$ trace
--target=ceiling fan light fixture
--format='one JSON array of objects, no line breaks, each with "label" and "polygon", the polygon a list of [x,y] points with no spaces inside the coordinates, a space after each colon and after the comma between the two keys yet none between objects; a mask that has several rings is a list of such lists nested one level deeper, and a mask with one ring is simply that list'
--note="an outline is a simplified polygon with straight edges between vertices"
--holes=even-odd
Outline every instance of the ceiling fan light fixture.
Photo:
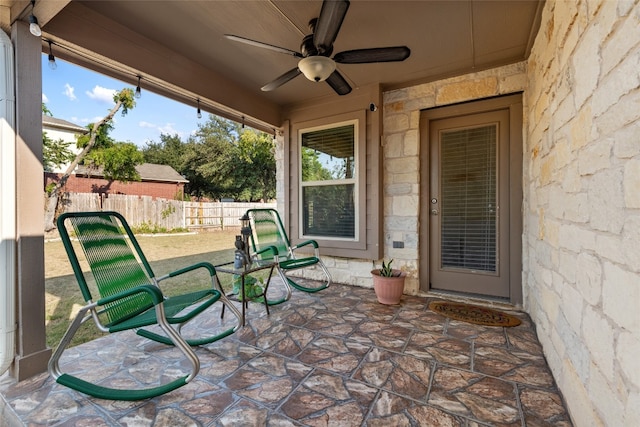
[{"label": "ceiling fan light fixture", "polygon": [[336,69],[336,63],[331,59],[324,56],[309,56],[299,61],[298,67],[308,80],[319,82],[325,81]]}]

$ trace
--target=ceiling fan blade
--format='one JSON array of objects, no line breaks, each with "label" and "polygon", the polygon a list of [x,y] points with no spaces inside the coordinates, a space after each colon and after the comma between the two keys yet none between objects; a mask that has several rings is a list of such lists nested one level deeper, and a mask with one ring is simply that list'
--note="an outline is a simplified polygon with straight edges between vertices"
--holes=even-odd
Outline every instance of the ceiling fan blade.
[{"label": "ceiling fan blade", "polygon": [[340,73],[336,70],[325,80],[333,89],[338,95],[345,95],[351,92],[352,88]]},{"label": "ceiling fan blade", "polygon": [[322,6],[318,20],[315,27],[313,41],[320,54],[330,51],[344,19],[349,6],[349,0],[324,0]]},{"label": "ceiling fan blade", "polygon": [[269,44],[257,41],[243,37],[229,34],[223,35],[228,39],[250,45],[257,47],[264,48],[281,53],[294,56],[299,58],[303,58],[302,54],[298,52],[292,50]]},{"label": "ceiling fan blade", "polygon": [[271,82],[267,84],[260,89],[263,91],[270,91],[274,90],[279,87],[301,74],[301,72],[298,67],[296,67],[285,73]]},{"label": "ceiling fan blade", "polygon": [[410,56],[410,49],[405,46],[397,46],[395,47],[376,48],[364,49],[360,49],[341,52],[337,54],[333,58],[335,62],[345,64],[371,63],[380,62],[389,62],[402,61],[406,59]]}]

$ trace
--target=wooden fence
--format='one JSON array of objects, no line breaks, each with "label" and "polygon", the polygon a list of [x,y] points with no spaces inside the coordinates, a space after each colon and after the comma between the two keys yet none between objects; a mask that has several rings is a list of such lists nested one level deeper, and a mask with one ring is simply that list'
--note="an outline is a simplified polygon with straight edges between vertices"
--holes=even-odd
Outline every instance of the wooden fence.
[{"label": "wooden fence", "polygon": [[239,219],[249,208],[276,208],[276,203],[210,202],[185,202],[176,200],[154,199],[150,196],[112,195],[106,197],[93,193],[69,193],[65,196],[64,205],[64,212],[113,210],[122,213],[130,225],[136,227],[146,224],[152,227],[161,227],[169,230],[179,228],[185,228],[190,230],[209,229],[224,229],[228,227],[240,227]]},{"label": "wooden fence", "polygon": [[241,225],[239,218],[243,216],[248,209],[255,208],[276,208],[276,203],[255,203],[233,202],[184,202],[184,223],[186,228],[213,228],[240,227]]}]

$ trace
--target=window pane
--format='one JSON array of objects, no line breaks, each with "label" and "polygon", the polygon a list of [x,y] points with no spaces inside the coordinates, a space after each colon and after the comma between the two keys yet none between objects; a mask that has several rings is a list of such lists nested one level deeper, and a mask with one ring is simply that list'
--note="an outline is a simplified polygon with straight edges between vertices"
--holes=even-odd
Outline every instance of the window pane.
[{"label": "window pane", "polygon": [[344,126],[302,133],[302,181],[322,181],[327,180],[350,179],[354,177],[355,170],[354,157],[354,124]]},{"label": "window pane", "polygon": [[347,184],[343,185],[335,185],[303,187],[303,235],[351,238],[355,238],[355,184]]}]

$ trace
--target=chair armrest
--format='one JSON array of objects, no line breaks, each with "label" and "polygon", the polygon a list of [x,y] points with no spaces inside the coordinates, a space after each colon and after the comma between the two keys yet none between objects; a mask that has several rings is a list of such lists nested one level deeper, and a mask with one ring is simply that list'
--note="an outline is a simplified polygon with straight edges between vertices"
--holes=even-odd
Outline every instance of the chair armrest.
[{"label": "chair armrest", "polygon": [[274,246],[267,246],[266,248],[262,249],[261,249],[253,254],[254,256],[257,255],[261,255],[266,252],[272,252],[274,258],[278,258],[278,248],[277,248]]},{"label": "chair armrest", "polygon": [[314,248],[317,249],[319,248],[317,241],[313,240],[308,240],[291,247],[292,250],[296,250],[296,249],[304,247],[304,246],[313,245]]},{"label": "chair armrest", "polygon": [[163,276],[156,278],[157,282],[183,274],[201,268],[203,268],[209,271],[209,275],[212,277],[216,275],[216,271],[214,266],[207,262],[200,262],[172,272]]},{"label": "chair armrest", "polygon": [[278,255],[278,251],[277,247],[272,245],[273,246],[268,246],[261,250],[254,253],[256,254],[253,255],[259,255],[269,251],[273,252],[274,257],[277,257]]},{"label": "chair armrest", "polygon": [[114,302],[127,297],[140,293],[147,293],[151,296],[154,306],[164,301],[163,295],[161,291],[158,287],[148,284],[135,287],[127,290],[101,299],[96,302],[96,305],[105,305],[109,303]]},{"label": "chair armrest", "polygon": [[291,256],[295,258],[294,251],[300,248],[302,248],[306,246],[312,245],[314,249],[314,255],[317,259],[318,258],[320,257],[319,252],[319,246],[316,240],[308,240],[291,247]]},{"label": "chair armrest", "polygon": [[255,259],[257,256],[270,252],[272,253],[273,261],[277,263],[278,261],[279,252],[276,246],[271,245],[264,248],[254,253],[251,257]]}]

